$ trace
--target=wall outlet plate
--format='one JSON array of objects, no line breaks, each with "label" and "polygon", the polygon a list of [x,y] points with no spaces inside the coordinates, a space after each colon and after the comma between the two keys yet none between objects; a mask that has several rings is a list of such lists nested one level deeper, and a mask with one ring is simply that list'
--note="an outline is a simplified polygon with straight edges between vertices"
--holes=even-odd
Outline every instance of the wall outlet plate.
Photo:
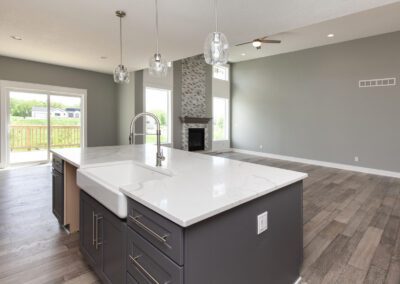
[{"label": "wall outlet plate", "polygon": [[267,230],[268,228],[268,213],[267,211],[257,216],[257,233],[260,234]]}]

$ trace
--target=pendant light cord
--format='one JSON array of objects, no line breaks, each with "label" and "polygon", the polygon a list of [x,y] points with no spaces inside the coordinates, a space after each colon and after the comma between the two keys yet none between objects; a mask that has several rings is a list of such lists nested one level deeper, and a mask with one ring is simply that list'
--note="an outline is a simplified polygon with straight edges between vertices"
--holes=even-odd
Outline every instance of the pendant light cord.
[{"label": "pendant light cord", "polygon": [[158,0],[155,0],[155,9],[156,31],[156,53],[159,54],[159,34],[158,17]]},{"label": "pendant light cord", "polygon": [[122,47],[122,17],[120,17],[120,65],[122,65],[123,58],[122,57],[123,52]]},{"label": "pendant light cord", "polygon": [[215,31],[218,32],[218,0],[214,0],[214,5],[215,21]]}]

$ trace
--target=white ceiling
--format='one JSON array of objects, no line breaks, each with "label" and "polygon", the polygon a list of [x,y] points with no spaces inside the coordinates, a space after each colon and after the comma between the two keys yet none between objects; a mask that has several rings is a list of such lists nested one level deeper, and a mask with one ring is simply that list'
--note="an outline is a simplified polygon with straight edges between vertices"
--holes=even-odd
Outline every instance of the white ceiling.
[{"label": "white ceiling", "polygon": [[[122,9],[128,13],[124,23],[125,39],[125,63],[132,70],[145,68],[150,57],[154,52],[154,3],[150,0],[34,0],[0,0],[0,54],[8,56],[103,72],[111,73],[119,61],[118,34],[118,19],[114,16],[115,10]],[[227,36],[232,46],[264,35],[271,35],[292,30],[366,10],[397,2],[393,0],[274,0],[219,0],[220,20],[220,28]],[[171,61],[201,53],[205,37],[214,28],[213,13],[213,0],[159,0],[160,12],[160,44],[161,52],[166,59]],[[291,39],[292,33],[286,33],[287,38],[279,37],[293,47],[305,47],[304,43],[296,43]],[[337,32],[338,36],[333,40],[340,40],[340,33],[355,28],[343,25]],[[23,41],[16,41],[10,38],[10,34],[23,37]],[[235,59],[235,48],[232,49],[232,59]],[[99,59],[102,56],[108,56],[106,60]],[[323,35],[329,31],[319,32]]]},{"label": "white ceiling", "polygon": [[[230,62],[236,62],[283,53],[319,46],[331,44],[391,32],[400,31],[400,3],[396,3],[342,17],[286,32],[272,36],[269,38],[282,40],[282,44],[264,44],[260,50],[255,49],[251,44],[235,47],[230,50]],[[330,33],[334,34],[333,38],[326,37]]]}]

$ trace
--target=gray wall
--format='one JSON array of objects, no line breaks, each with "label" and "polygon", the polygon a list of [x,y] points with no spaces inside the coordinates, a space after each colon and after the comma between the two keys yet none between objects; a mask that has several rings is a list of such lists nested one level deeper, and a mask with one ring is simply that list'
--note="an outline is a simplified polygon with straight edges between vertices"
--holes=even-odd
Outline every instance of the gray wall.
[{"label": "gray wall", "polygon": [[174,74],[173,81],[173,120],[174,127],[173,128],[173,142],[174,148],[178,149],[182,149],[182,124],[179,117],[182,115],[182,61],[181,60],[173,62],[173,70]]},{"label": "gray wall", "polygon": [[[138,114],[144,111],[144,99],[143,78],[144,72],[145,71],[141,70],[135,72],[135,114]],[[138,121],[136,122],[135,131],[138,133],[143,133],[144,129],[143,119],[142,121],[140,118],[140,122]],[[135,139],[136,144],[143,144],[144,142],[144,137],[142,136],[137,136]]]},{"label": "gray wall", "polygon": [[[368,38],[238,63],[232,65],[232,147],[324,161],[354,165],[400,172],[400,133],[399,129],[400,117],[400,89],[398,85],[394,87],[358,88],[358,80],[391,77],[396,77],[399,81],[400,63],[400,32]],[[360,162],[354,162],[354,156],[359,156]],[[264,145],[261,151],[259,145]]]},{"label": "gray wall", "polygon": [[105,74],[41,63],[0,56],[0,80],[4,80],[51,85],[65,87],[87,89],[87,140],[88,146],[114,145],[117,141],[117,108],[116,85],[114,84],[112,75]]},{"label": "gray wall", "polygon": [[129,84],[121,84],[117,86],[117,90],[118,108],[117,112],[118,118],[118,145],[125,145],[129,143],[128,137],[129,131],[130,122],[132,118],[135,113],[135,72],[130,72],[130,80]]}]

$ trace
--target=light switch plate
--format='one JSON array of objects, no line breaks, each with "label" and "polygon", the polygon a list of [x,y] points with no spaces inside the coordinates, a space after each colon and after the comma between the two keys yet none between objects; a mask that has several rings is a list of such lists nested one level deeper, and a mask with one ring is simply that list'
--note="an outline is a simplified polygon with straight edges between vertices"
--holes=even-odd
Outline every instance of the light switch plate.
[{"label": "light switch plate", "polygon": [[267,230],[268,228],[268,213],[267,211],[257,216],[257,233],[260,234]]}]

